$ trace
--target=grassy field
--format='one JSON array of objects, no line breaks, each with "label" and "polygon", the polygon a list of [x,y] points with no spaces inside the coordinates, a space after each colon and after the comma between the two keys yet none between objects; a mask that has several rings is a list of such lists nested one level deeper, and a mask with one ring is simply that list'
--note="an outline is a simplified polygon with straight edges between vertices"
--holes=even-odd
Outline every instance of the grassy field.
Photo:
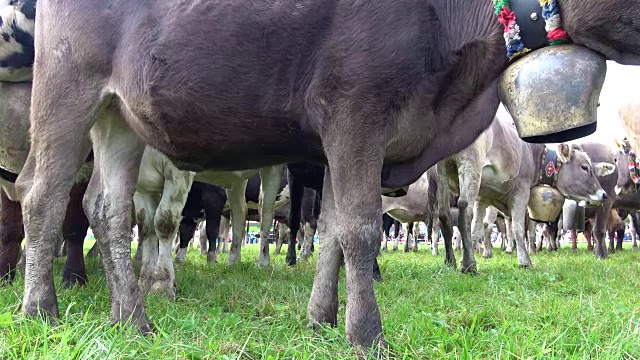
[{"label": "grassy field", "polygon": [[[540,358],[605,359],[640,359],[640,252],[625,251],[614,254],[606,261],[598,261],[584,249],[575,253],[566,248],[557,253],[533,255],[534,270],[516,268],[515,256],[496,251],[493,259],[478,258],[479,274],[466,275],[443,266],[443,256],[433,257],[424,246],[420,253],[389,253],[380,258],[385,282],[375,284],[384,330],[393,358],[422,359],[457,358],[463,359]],[[197,251],[189,251],[187,264],[177,265],[177,299],[174,303],[156,294],[146,299],[147,312],[156,330],[153,336],[144,337],[131,330],[108,326],[109,300],[99,260],[88,261],[90,283],[87,287],[58,291],[61,319],[55,327],[41,321],[22,318],[19,314],[23,280],[21,274],[15,285],[0,288],[0,359],[259,359],[352,358],[353,354],[344,337],[345,292],[344,271],[341,272],[339,326],[315,333],[306,327],[306,307],[313,279],[315,260],[290,269],[284,263],[284,255],[272,256],[273,266],[265,270],[254,267],[258,249],[256,245],[243,248],[243,264],[231,268],[221,265],[207,266]],[[64,259],[55,261],[55,279],[58,286]]]}]

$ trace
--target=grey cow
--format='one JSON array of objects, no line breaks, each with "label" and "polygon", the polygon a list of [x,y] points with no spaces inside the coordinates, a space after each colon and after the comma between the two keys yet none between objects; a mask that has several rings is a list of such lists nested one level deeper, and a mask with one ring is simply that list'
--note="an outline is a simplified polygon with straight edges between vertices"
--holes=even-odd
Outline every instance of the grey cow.
[{"label": "grey cow", "polygon": [[[72,179],[94,144],[96,165],[83,203],[103,252],[103,263],[111,297],[112,321],[130,320],[144,331],[150,330],[129,256],[130,206],[145,142],[164,153],[182,170],[239,170],[304,160],[327,163],[319,231],[322,241],[308,309],[309,324],[337,323],[339,258],[344,254],[347,286],[346,331],[348,341],[358,348],[385,348],[380,315],[374,292],[372,270],[381,237],[381,188],[400,188],[413,182],[438,161],[469,146],[489,125],[499,104],[497,79],[509,64],[502,27],[489,0],[391,0],[363,1],[312,0],[254,1],[142,1],[108,0],[58,1],[40,0],[36,9],[36,42],[31,123],[32,147],[17,184],[24,209],[28,248],[22,312],[29,315],[45,314],[58,315],[58,304],[52,277],[52,243],[62,221]],[[620,25],[620,15],[631,25],[640,23],[640,0],[559,0],[564,27],[575,43],[587,46],[616,61],[640,65],[640,27]]]},{"label": "grey cow", "polygon": [[[525,223],[531,188],[538,184],[541,173],[545,167],[543,154],[546,148],[541,144],[529,144],[520,139],[510,118],[498,116],[487,131],[482,134],[470,147],[450,157],[439,164],[439,170],[448,175],[452,192],[460,194],[459,205],[460,211],[459,220],[464,248],[461,263],[462,271],[477,271],[476,264],[473,252],[473,245],[484,240],[486,225],[485,217],[488,206],[493,206],[511,220],[512,232],[517,245],[518,265],[525,267],[533,266],[525,245]],[[557,157],[559,165],[555,187],[566,197],[571,199],[602,202],[606,198],[606,194],[600,186],[596,175],[609,173],[615,170],[615,165],[607,163],[592,164],[589,158],[578,146],[562,144],[558,147]],[[467,211],[473,205],[473,214]]]}]

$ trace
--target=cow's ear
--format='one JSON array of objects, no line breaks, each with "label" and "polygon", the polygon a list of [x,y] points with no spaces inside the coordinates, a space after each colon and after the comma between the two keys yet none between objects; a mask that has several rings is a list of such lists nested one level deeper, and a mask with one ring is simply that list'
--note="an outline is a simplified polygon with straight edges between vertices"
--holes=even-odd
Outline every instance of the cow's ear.
[{"label": "cow's ear", "polygon": [[614,164],[612,164],[604,162],[599,162],[601,163],[595,163],[594,166],[595,171],[597,176],[603,177],[611,174],[615,171],[616,167]]},{"label": "cow's ear", "polygon": [[559,160],[563,163],[567,163],[569,161],[571,154],[571,149],[569,145],[565,143],[558,144],[558,148],[557,152]]}]

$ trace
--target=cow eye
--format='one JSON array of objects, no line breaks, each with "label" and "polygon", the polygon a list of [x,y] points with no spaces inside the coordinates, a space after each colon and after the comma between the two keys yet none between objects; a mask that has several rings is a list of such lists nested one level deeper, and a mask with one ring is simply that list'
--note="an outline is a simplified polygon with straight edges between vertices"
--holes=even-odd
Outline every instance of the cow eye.
[{"label": "cow eye", "polygon": [[585,171],[586,172],[590,171],[589,170],[589,166],[587,165],[581,165],[581,169]]}]

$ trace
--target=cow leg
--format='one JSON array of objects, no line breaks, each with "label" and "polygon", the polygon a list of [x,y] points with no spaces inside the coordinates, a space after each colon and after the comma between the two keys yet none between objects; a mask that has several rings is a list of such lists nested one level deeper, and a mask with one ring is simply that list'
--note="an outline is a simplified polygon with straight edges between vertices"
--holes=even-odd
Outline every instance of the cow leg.
[{"label": "cow leg", "polygon": [[[224,240],[217,238],[220,232],[222,215],[224,207],[224,203],[220,204],[216,204],[208,201],[204,204],[206,217],[205,228],[201,230],[203,235],[205,233],[205,239],[209,238],[209,247],[207,253],[207,263],[218,263],[217,255],[219,251],[215,240],[222,241]],[[205,248],[206,250],[206,243]]]},{"label": "cow leg", "polygon": [[[186,259],[186,255],[188,248],[188,244],[189,240],[193,237],[197,226],[195,219],[191,218],[184,217],[180,222],[179,229],[179,236],[180,242],[178,252],[176,256],[176,263],[184,263]],[[205,246],[205,252],[206,250],[206,244]]]},{"label": "cow leg", "polygon": [[616,249],[615,248],[615,230],[613,229],[607,229],[607,236],[609,241],[609,245],[608,252],[611,253],[615,253]]},{"label": "cow leg", "polygon": [[311,246],[313,243],[313,239],[315,235],[316,230],[309,222],[305,223],[304,238],[303,244],[301,250],[298,261],[306,261],[311,255]]},{"label": "cow leg", "polygon": [[536,240],[536,222],[530,219],[527,214],[525,221],[525,245],[528,249],[529,254],[533,254],[537,253]]},{"label": "cow leg", "polygon": [[224,215],[220,220],[220,228],[218,236],[218,244],[217,253],[228,253],[228,238],[230,223],[230,219]]},{"label": "cow leg", "polygon": [[139,275],[138,282],[142,295],[146,296],[149,292],[153,284],[153,277],[158,260],[159,252],[159,244],[154,223],[155,216],[160,200],[160,194],[142,192],[136,191],[133,197],[136,213],[136,222],[138,227],[139,241],[139,245],[138,252],[141,252],[141,267]]},{"label": "cow leg", "polygon": [[[62,228],[71,190],[76,176],[90,151],[91,145],[88,134],[93,119],[87,119],[88,114],[96,114],[100,94],[87,86],[75,76],[79,73],[75,70],[69,71],[63,62],[56,62],[55,69],[43,75],[33,82],[33,94],[31,124],[31,148],[26,162],[16,182],[16,187],[21,201],[26,235],[26,261],[22,313],[31,316],[37,315],[58,317],[58,304],[52,274],[52,265],[55,243],[62,235]],[[53,76],[64,77],[75,86],[54,86],[50,81]]]},{"label": "cow leg", "polygon": [[245,239],[245,226],[247,214],[247,207],[245,194],[247,185],[247,180],[245,180],[233,185],[231,189],[227,190],[227,197],[230,205],[231,211],[232,241],[227,262],[228,265],[232,265],[241,261],[241,246]]},{"label": "cow leg", "polygon": [[285,224],[281,222],[279,222],[277,226],[278,226],[278,234],[276,246],[274,253],[279,255],[281,253],[281,249],[285,239],[288,239],[288,236],[290,236],[290,231],[289,227]]},{"label": "cow leg", "polygon": [[[453,242],[454,234],[450,212],[448,208],[448,202],[444,203],[438,213],[441,230],[443,234],[445,250],[445,264],[450,266],[454,268],[456,267],[456,261],[454,252],[453,247]],[[431,241],[434,241],[433,237]]]},{"label": "cow leg", "polygon": [[[413,238],[413,252],[418,252],[419,250],[419,237],[418,239],[419,233],[419,222],[418,224],[418,230],[415,230],[415,227],[414,230],[415,232]],[[437,244],[436,246],[436,253],[437,251]]]},{"label": "cow leg", "polygon": [[[461,235],[463,246],[463,254],[461,262],[461,272],[477,272],[477,267],[474,255],[474,251],[477,243],[472,238],[473,235],[472,230],[473,210],[479,189],[480,174],[467,174],[460,168],[459,177],[459,181],[461,192],[460,198],[458,199],[459,217],[459,228]],[[478,220],[478,227],[482,224],[480,218]],[[468,206],[472,206],[471,210]],[[477,230],[481,231],[479,227]]]},{"label": "cow leg", "polygon": [[534,237],[534,246],[536,246],[536,252],[542,252],[543,247],[545,239],[547,238],[546,230],[544,224],[539,224],[541,225],[536,224],[536,227],[540,226],[541,230],[540,231],[539,242],[537,241],[538,239],[537,234],[536,232],[536,237]]},{"label": "cow leg", "polygon": [[520,267],[531,268],[533,266],[525,244],[525,227],[527,220],[527,205],[530,194],[530,189],[523,189],[516,193],[518,193],[521,197],[516,196],[511,202],[510,207],[512,231],[515,239],[517,250],[517,262]]},{"label": "cow leg", "polygon": [[[173,266],[172,251],[172,244],[177,235],[178,229],[188,194],[192,184],[195,173],[186,171],[181,171],[174,167],[167,165],[165,172],[165,179],[163,193],[154,217],[154,226],[158,240],[158,258],[153,277],[153,283],[149,292],[156,294],[164,294],[171,300],[175,300],[175,271]],[[193,236],[193,232],[185,239],[186,247]],[[195,231],[195,225],[192,230]]]},{"label": "cow leg", "polygon": [[309,325],[317,329],[320,324],[326,323],[334,326],[337,325],[338,297],[337,290],[339,269],[341,265],[343,254],[340,244],[338,229],[336,225],[337,217],[336,205],[334,201],[333,187],[328,167],[325,172],[323,187],[322,212],[318,221],[318,231],[321,244],[317,260],[315,276],[307,312]]},{"label": "cow leg", "polygon": [[608,198],[602,206],[596,208],[596,212],[595,221],[592,230],[592,235],[595,239],[595,256],[600,259],[606,259],[608,255],[605,238],[605,234],[607,230],[607,226],[609,221],[609,216],[611,209],[611,202]]},{"label": "cow leg", "polygon": [[97,241],[96,239],[96,241],[87,254],[87,257],[90,258],[96,257],[100,255],[99,248]]},{"label": "cow leg", "polygon": [[[289,266],[294,266],[296,263],[296,239],[300,226],[302,210],[302,204],[304,192],[303,182],[295,176],[289,172],[288,175],[288,182],[290,193],[290,206],[289,221],[290,233],[285,261]],[[302,242],[302,237],[299,238]]]},{"label": "cow leg", "polygon": [[508,254],[512,254],[515,243],[515,239],[513,233],[512,221],[509,219],[505,218],[505,230],[506,244],[506,248],[505,252]]},{"label": "cow leg", "polygon": [[572,246],[571,248],[573,251],[577,251],[578,247],[577,246],[577,238],[578,236],[577,229],[572,229],[570,230]]},{"label": "cow leg", "polygon": [[426,236],[429,241],[431,250],[433,256],[437,256],[439,253],[438,244],[439,246],[439,240],[435,235],[434,237],[435,228],[435,224],[436,220],[435,220],[433,215],[429,215],[427,221],[427,232]]},{"label": "cow leg", "polygon": [[[480,201],[476,201],[473,208],[473,214],[471,224],[471,242],[473,247],[476,248],[475,244],[480,244],[484,242],[485,233],[484,222],[485,215],[487,211],[488,204],[484,203]],[[463,239],[464,242],[464,236]]]},{"label": "cow leg", "polygon": [[131,257],[131,230],[132,198],[135,192],[144,146],[131,131],[117,109],[110,107],[91,130],[91,139],[93,143],[95,159],[93,173],[83,202],[84,208],[99,246],[105,275],[111,298],[111,322],[130,322],[137,325],[144,334],[151,331],[144,311],[143,298],[135,278]]},{"label": "cow leg", "polygon": [[616,246],[616,250],[623,250],[624,233],[624,229],[620,229],[616,231],[617,241]]},{"label": "cow leg", "polygon": [[395,222],[394,220],[394,241],[392,250],[395,251],[397,251],[399,247],[400,231],[400,226],[401,226],[400,222],[396,220]]},{"label": "cow leg", "polygon": [[87,277],[84,260],[84,252],[83,247],[84,241],[89,225],[88,220],[84,212],[82,203],[87,183],[74,185],[70,194],[70,201],[68,205],[65,219],[63,225],[63,234],[67,249],[67,257],[62,276],[62,283],[63,287],[68,288],[77,285],[83,286],[87,281]]},{"label": "cow leg", "polygon": [[[376,353],[386,347],[383,336],[379,309],[376,300],[373,284],[373,269],[379,248],[381,232],[381,213],[380,178],[384,154],[384,147],[373,145],[369,140],[359,139],[351,139],[351,136],[332,136],[328,134],[327,138],[332,140],[324,146],[329,165],[324,183],[323,199],[331,198],[335,208],[328,211],[322,206],[322,217],[328,212],[332,212],[334,233],[326,236],[335,239],[338,235],[345,261],[347,290],[346,323],[346,333],[348,342],[358,349],[369,349],[373,347]],[[330,304],[331,315],[335,314],[337,301],[333,301],[336,295],[319,292],[321,286],[335,288],[337,284],[337,270],[330,275],[331,284],[314,281],[310,309],[317,294],[325,295],[323,301]],[[335,243],[329,246],[333,251],[333,263],[327,266],[327,261],[318,261],[317,270],[324,266],[334,268],[339,258]],[[352,149],[354,145],[367,143],[367,147],[357,146],[362,152],[357,156],[345,156],[345,149]],[[339,134],[361,134],[359,130],[351,131],[340,129]],[[325,242],[320,248],[321,255],[328,250]],[[311,316],[315,321],[324,320],[315,316]],[[316,279],[322,275],[317,272]],[[331,187],[325,187],[331,183]]]},{"label": "cow leg", "polygon": [[[198,224],[199,232],[199,236],[198,240],[200,251],[200,255],[202,256],[206,256],[207,252],[208,240],[206,232],[206,225],[207,227],[206,221],[202,221]],[[216,234],[216,239],[217,237],[217,232]]]},{"label": "cow leg", "polygon": [[64,239],[64,237],[60,237],[56,242],[54,249],[54,256],[58,258],[61,257],[65,256],[64,252],[64,248],[66,245]]},{"label": "cow leg", "polygon": [[410,248],[410,244],[413,238],[413,236],[414,222],[412,221],[406,224],[406,232],[404,247],[404,252],[409,252]]},{"label": "cow leg", "polygon": [[260,223],[260,250],[258,260],[258,265],[264,267],[270,266],[269,239],[269,233],[273,223],[274,217],[274,208],[279,189],[285,169],[284,165],[266,167],[260,170],[261,182],[261,189],[259,197]]},{"label": "cow leg", "polygon": [[8,196],[2,188],[0,188],[0,199],[1,203],[0,210],[0,283],[10,283],[14,280],[17,266],[20,259],[21,245],[24,235],[22,217],[22,210],[19,202],[10,200]]}]

